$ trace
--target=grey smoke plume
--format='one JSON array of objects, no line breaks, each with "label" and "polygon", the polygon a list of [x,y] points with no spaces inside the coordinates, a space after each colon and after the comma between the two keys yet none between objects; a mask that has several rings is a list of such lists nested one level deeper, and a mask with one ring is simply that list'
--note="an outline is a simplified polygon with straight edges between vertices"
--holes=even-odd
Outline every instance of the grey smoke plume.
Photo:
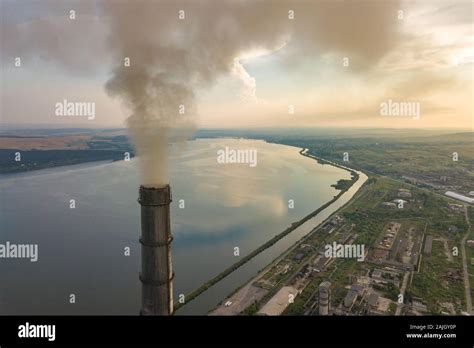
[{"label": "grey smoke plume", "polygon": [[[235,71],[235,59],[247,51],[258,49],[273,50],[291,42],[293,53],[287,56],[289,64],[296,62],[304,56],[318,54],[325,51],[347,53],[358,68],[367,68],[398,42],[395,33],[398,6],[396,1],[387,2],[363,1],[245,1],[225,0],[183,1],[163,1],[105,2],[104,7],[111,23],[111,36],[110,41],[119,61],[129,56],[131,67],[118,66],[106,87],[110,94],[121,97],[131,110],[128,125],[139,156],[143,164],[144,184],[161,185],[168,183],[166,160],[170,138],[179,130],[188,128],[195,113],[194,100],[194,90],[210,84],[220,75]],[[178,114],[179,105],[185,105],[186,116]],[[295,20],[290,20],[287,15],[291,9],[295,12]],[[246,80],[253,82],[247,75]],[[178,17],[184,14],[184,20]]]},{"label": "grey smoke plume", "polygon": [[[109,94],[121,97],[131,111],[131,116],[126,120],[143,169],[143,184],[157,186],[168,184],[167,155],[170,140],[179,141],[187,134],[186,129],[192,128],[192,120],[195,116],[194,89],[209,85],[221,74],[230,72],[236,57],[246,49],[259,46],[271,47],[277,44],[284,31],[261,25],[250,29],[244,22],[249,21],[254,26],[259,23],[250,3],[226,1],[163,1],[147,2],[105,2],[105,11],[110,18],[111,34],[110,42],[119,62],[129,56],[131,67],[117,66],[112,77],[105,86]],[[180,107],[186,111],[184,115],[178,112]],[[283,27],[281,20],[279,26]]]}]

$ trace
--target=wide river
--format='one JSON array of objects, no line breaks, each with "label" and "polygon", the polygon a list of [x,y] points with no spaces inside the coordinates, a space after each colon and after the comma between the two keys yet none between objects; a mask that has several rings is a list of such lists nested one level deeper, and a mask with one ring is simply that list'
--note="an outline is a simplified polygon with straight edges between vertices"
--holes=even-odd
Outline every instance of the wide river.
[{"label": "wide river", "polygon": [[[37,244],[39,251],[37,263],[26,259],[0,259],[0,314],[122,314],[137,315],[140,309],[141,295],[138,273],[140,269],[140,246],[138,242],[140,231],[138,195],[139,173],[136,159],[128,162],[93,163],[57,168],[22,174],[0,176],[0,243]],[[176,300],[180,294],[187,294],[295,222],[333,198],[339,191],[330,186],[340,179],[349,179],[351,173],[330,165],[323,165],[299,154],[298,148],[252,140],[234,139],[202,139],[189,142],[184,150],[171,156],[171,183],[173,199],[171,208],[173,241],[174,295]],[[179,310],[177,314],[205,314],[232,291],[245,282],[350,199],[366,179],[363,173],[358,182],[332,205]],[[257,149],[257,165],[217,163],[217,151],[226,147],[233,149]],[[75,199],[75,209],[70,208],[70,199]],[[75,294],[75,303],[70,303],[70,294]],[[239,247],[240,257],[234,254],[235,247]],[[291,199],[295,207],[288,207]],[[126,248],[130,248],[130,255],[125,253]]]}]

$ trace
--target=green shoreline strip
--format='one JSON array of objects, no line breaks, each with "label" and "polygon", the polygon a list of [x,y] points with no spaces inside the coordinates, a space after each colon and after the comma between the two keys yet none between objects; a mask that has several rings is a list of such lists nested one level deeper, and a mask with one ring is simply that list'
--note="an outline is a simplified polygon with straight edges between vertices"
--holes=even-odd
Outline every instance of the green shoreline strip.
[{"label": "green shoreline strip", "polygon": [[345,192],[349,190],[352,186],[359,178],[358,173],[352,170],[334,163],[321,159],[303,152],[307,149],[303,149],[298,153],[309,158],[316,159],[318,163],[332,165],[350,172],[352,176],[350,186],[345,187],[332,199],[308,215],[297,222],[291,224],[291,226],[262,245],[220,273],[219,274],[185,296],[185,303],[177,303],[174,307],[174,313],[176,311],[193,300],[208,289],[223,279],[231,273],[249,261],[260,253],[276,243],[297,228],[318,214],[340,198]]}]

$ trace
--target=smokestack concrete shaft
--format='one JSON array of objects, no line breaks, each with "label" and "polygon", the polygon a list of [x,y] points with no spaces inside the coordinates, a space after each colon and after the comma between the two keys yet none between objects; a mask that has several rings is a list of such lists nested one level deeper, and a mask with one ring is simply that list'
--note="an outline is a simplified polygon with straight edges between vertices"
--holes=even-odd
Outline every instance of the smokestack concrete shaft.
[{"label": "smokestack concrete shaft", "polygon": [[142,283],[142,315],[171,315],[173,311],[173,294],[172,283],[173,275],[172,270],[171,247],[172,236],[170,229],[170,212],[171,192],[170,185],[165,185],[167,186],[158,188],[141,186],[139,192],[139,202],[141,206],[141,236],[140,240],[142,253],[142,271],[140,274],[140,279]]}]

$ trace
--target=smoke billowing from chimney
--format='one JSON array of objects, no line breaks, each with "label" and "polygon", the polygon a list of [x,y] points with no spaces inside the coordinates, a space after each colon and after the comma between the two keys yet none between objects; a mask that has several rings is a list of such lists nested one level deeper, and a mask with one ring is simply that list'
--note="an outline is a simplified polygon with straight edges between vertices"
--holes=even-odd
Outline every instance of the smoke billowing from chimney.
[{"label": "smoke billowing from chimney", "polygon": [[[105,86],[109,94],[120,97],[132,112],[127,123],[142,165],[144,185],[164,186],[168,182],[167,156],[169,142],[186,138],[192,128],[195,114],[194,99],[196,90],[209,85],[220,75],[235,73],[237,58],[252,50],[276,51],[290,42],[292,54],[287,55],[288,65],[308,54],[314,54],[325,49],[331,51],[346,50],[351,51],[354,64],[363,68],[384,54],[396,41],[393,35],[396,19],[397,1],[379,3],[373,1],[341,2],[312,1],[304,2],[278,1],[161,1],[126,2],[107,1],[102,4],[110,21],[110,43],[116,56],[117,66],[112,77]],[[253,84],[244,88],[251,91],[250,96],[255,99],[255,81],[240,64],[240,76],[245,76],[242,82]],[[295,19],[291,20],[288,16],[289,10],[294,11]],[[122,61],[130,58],[130,67],[125,67]],[[180,106],[184,109],[184,114],[179,114]],[[374,31],[374,23],[379,24]]]},{"label": "smoke billowing from chimney", "polygon": [[[235,91],[235,96],[243,96],[246,102],[259,102],[259,78],[245,71],[246,61],[239,59],[250,51],[279,51],[272,64],[281,64],[279,72],[311,64],[323,64],[329,60],[336,71],[343,56],[350,59],[350,68],[344,72],[350,74],[375,68],[372,78],[383,79],[377,66],[381,58],[402,48],[402,44],[410,43],[407,49],[414,49],[413,58],[422,53],[424,45],[413,45],[419,41],[417,35],[404,31],[402,21],[398,19],[400,10],[408,16],[416,6],[398,0],[377,1],[369,0],[342,1],[322,0],[254,0],[250,1],[226,0],[44,0],[37,7],[34,0],[2,2],[5,15],[0,25],[1,59],[7,68],[16,56],[21,58],[24,69],[44,69],[44,61],[49,61],[47,67],[69,74],[90,78],[113,72],[107,87],[108,94],[115,95],[129,106],[130,125],[135,143],[139,153],[150,154],[150,149],[157,153],[152,158],[162,158],[167,152],[163,147],[178,129],[178,139],[187,136],[195,115],[193,99],[200,100],[200,93],[219,76],[233,74],[245,83],[243,91]],[[161,124],[164,119],[172,122],[168,132],[155,129],[154,133],[163,134],[159,144],[139,139],[152,122]],[[147,177],[163,177],[156,182],[166,182],[166,167],[156,169],[155,164],[146,170]],[[185,94],[180,96],[173,91],[176,100],[168,100],[163,96],[170,85],[178,87]],[[185,105],[186,114],[175,117],[179,105]],[[159,113],[153,106],[140,105],[152,101],[161,105]],[[110,116],[98,117],[97,122],[112,121]],[[130,67],[125,68],[123,62],[126,57],[130,58]],[[7,99],[6,107],[15,111],[15,106]],[[69,14],[73,9],[77,15],[73,21]],[[148,114],[139,114],[145,108]],[[139,123],[147,125],[136,128]],[[11,120],[15,115],[7,115]],[[292,87],[288,86],[290,96]],[[278,123],[278,114],[274,118]],[[392,60],[399,56],[394,54]],[[172,104],[179,101],[178,106]]]},{"label": "smoke billowing from chimney", "polygon": [[[243,90],[234,94],[244,96],[246,102],[258,102],[258,80],[245,71],[245,61],[240,60],[251,52],[279,52],[278,62],[291,67],[327,54],[350,58],[352,72],[374,68],[379,59],[398,45],[401,37],[397,13],[401,8],[399,0],[380,1],[366,0],[351,1],[229,0],[147,0],[125,1],[118,0],[76,1],[45,0],[39,14],[17,24],[13,18],[7,17],[1,28],[2,60],[9,63],[19,54],[26,63],[34,59],[53,61],[55,67],[82,74],[89,74],[94,70],[112,69],[112,76],[106,84],[107,92],[123,101],[129,111],[128,126],[143,168],[143,184],[161,186],[168,182],[167,157],[169,143],[185,139],[192,132],[197,111],[194,100],[220,76],[233,74],[243,81]],[[77,12],[77,18],[72,21],[66,16],[72,8]],[[124,66],[127,58],[131,66]]]}]

